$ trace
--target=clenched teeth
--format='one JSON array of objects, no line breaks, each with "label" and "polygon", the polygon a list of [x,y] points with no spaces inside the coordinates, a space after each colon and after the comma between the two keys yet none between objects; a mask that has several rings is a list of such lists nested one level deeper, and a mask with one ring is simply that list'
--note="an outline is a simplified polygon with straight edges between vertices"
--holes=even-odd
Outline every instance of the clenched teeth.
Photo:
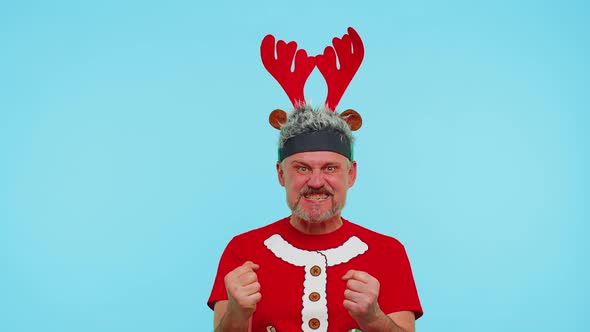
[{"label": "clenched teeth", "polygon": [[307,199],[314,200],[321,200],[326,199],[330,196],[327,194],[308,194],[303,196]]}]

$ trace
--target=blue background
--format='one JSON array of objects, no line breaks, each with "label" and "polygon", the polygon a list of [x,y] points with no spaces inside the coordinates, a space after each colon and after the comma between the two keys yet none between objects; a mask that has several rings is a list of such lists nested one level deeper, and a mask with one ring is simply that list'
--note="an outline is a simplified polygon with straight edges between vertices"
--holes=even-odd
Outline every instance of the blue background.
[{"label": "blue background", "polygon": [[[318,54],[349,26],[355,27],[365,42],[366,58],[339,106],[358,110],[365,120],[355,137],[359,174],[343,216],[403,241],[409,254],[425,314],[417,323],[419,331],[585,331],[589,325],[589,178],[590,14],[588,2],[582,1],[449,1],[350,1],[165,2],[135,1],[19,1],[0,4],[0,331],[191,331],[212,330],[212,312],[205,306],[221,251],[232,236],[288,215],[283,189],[277,183],[275,169],[277,132],[266,123],[272,109],[290,107],[288,98],[259,62],[259,43],[267,32],[286,40],[295,40],[311,54]],[[326,85],[316,69],[306,87],[306,97],[317,105],[325,99]]]}]

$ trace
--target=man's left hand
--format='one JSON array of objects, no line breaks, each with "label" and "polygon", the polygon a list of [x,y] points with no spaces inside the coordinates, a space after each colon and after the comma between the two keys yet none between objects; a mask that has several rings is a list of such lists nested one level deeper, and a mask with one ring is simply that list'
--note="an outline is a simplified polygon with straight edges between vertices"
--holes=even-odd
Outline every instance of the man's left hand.
[{"label": "man's left hand", "polygon": [[344,294],[344,307],[354,319],[358,322],[360,326],[366,326],[383,319],[385,315],[381,310],[378,304],[378,300],[380,285],[378,280],[366,272],[353,270],[350,270],[341,278],[347,282]]}]

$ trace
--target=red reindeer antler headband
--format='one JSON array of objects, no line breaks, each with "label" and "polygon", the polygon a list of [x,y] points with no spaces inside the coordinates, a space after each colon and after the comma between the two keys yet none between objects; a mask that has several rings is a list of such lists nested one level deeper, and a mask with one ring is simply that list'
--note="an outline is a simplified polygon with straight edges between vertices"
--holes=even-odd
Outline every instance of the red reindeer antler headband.
[{"label": "red reindeer antler headband", "polygon": [[[275,54],[275,37],[269,34],[261,42],[261,56],[264,66],[271,75],[276,79],[288,96],[295,109],[305,104],[304,91],[305,82],[316,65],[328,84],[328,91],[325,106],[332,111],[335,110],[346,89],[360,66],[364,56],[364,48],[361,38],[355,30],[349,27],[348,33],[341,38],[333,38],[333,46],[326,47],[323,54],[315,56],[308,56],[306,51],[302,49],[297,50],[297,43],[293,41],[287,43],[280,39],[276,44],[276,58]],[[351,130],[358,130],[362,124],[362,119],[356,111],[349,109],[339,115],[349,124]],[[286,120],[287,116],[283,110],[277,109],[270,113],[269,122],[273,127],[279,129]],[[337,55],[340,68],[335,64]],[[295,60],[294,71],[290,70]]]}]

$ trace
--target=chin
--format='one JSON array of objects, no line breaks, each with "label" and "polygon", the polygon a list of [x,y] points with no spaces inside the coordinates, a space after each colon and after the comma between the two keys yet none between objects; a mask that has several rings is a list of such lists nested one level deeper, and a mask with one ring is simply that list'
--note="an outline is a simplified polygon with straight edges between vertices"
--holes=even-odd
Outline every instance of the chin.
[{"label": "chin", "polygon": [[340,214],[340,209],[332,209],[321,213],[318,211],[314,211],[310,213],[306,211],[303,211],[297,207],[291,212],[295,215],[301,219],[311,223],[321,223],[332,218]]},{"label": "chin", "polygon": [[346,202],[337,203],[332,200],[332,205],[328,208],[326,206],[322,207],[316,206],[316,208],[309,206],[305,206],[305,204],[300,204],[301,197],[290,207],[293,215],[297,217],[310,223],[321,223],[326,221],[336,216],[339,216]]}]

